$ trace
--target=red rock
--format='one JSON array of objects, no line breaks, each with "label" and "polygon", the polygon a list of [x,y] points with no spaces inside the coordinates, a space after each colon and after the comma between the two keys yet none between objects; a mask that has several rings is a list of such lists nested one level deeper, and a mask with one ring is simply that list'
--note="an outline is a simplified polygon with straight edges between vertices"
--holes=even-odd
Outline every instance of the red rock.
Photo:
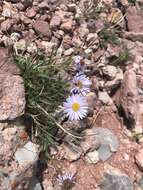
[{"label": "red rock", "polygon": [[128,123],[130,127],[134,127],[136,125],[138,118],[139,106],[138,104],[139,100],[137,83],[136,74],[133,70],[129,70],[125,72],[123,81],[121,87],[117,93],[115,97],[115,102],[118,108],[122,110],[124,112],[125,118],[129,121]]},{"label": "red rock", "polygon": [[51,34],[52,35],[50,30],[48,22],[40,20],[36,20],[34,24],[33,25],[34,30],[39,34],[41,34],[46,37],[51,38]]},{"label": "red rock", "polygon": [[12,120],[24,114],[25,108],[25,94],[23,81],[20,75],[20,71],[16,65],[14,65],[12,57],[9,53],[7,49],[3,48],[0,48],[0,58],[1,56],[0,63],[0,109],[0,120]]}]

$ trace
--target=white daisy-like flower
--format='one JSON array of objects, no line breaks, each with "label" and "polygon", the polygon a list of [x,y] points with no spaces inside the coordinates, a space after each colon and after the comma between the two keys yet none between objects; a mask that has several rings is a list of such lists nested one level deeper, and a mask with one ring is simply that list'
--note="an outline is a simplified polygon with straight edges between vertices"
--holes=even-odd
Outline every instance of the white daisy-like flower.
[{"label": "white daisy-like flower", "polygon": [[70,120],[78,120],[82,119],[87,116],[88,110],[88,105],[85,97],[82,96],[78,94],[74,94],[76,95],[73,95],[68,98],[67,99],[65,103],[64,101],[64,110],[67,115],[68,116]]},{"label": "white daisy-like flower", "polygon": [[65,182],[73,184],[75,183],[75,176],[73,174],[67,173],[62,174],[64,175],[58,175],[57,180],[58,184],[61,186],[63,186]]},{"label": "white daisy-like flower", "polygon": [[77,93],[81,94],[80,93],[85,96],[86,94],[90,92],[90,87],[92,83],[90,79],[85,75],[81,73],[79,73],[75,76],[74,77],[72,81],[72,88],[71,92],[73,93]]}]

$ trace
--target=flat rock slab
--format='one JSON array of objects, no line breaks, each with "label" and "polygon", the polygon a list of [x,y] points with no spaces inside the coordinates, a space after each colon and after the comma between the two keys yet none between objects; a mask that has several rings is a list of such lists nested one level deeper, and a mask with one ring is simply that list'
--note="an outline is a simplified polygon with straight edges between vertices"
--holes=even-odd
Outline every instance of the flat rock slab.
[{"label": "flat rock slab", "polygon": [[20,74],[20,72],[19,68],[15,65],[11,55],[9,54],[8,49],[2,48],[0,48],[0,58],[1,56],[0,63],[0,119],[1,121],[6,120],[12,120],[24,114],[26,101],[25,100],[25,93],[24,86],[22,78],[19,74]]}]

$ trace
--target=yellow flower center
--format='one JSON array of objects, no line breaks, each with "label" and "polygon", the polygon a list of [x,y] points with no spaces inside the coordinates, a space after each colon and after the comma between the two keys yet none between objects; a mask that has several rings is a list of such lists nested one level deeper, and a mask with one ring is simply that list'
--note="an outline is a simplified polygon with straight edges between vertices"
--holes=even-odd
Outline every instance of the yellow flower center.
[{"label": "yellow flower center", "polygon": [[73,102],[72,108],[74,112],[77,112],[80,108],[80,104],[76,102],[74,104]]},{"label": "yellow flower center", "polygon": [[77,85],[81,90],[83,88],[83,84],[82,81],[79,81],[78,80]]}]

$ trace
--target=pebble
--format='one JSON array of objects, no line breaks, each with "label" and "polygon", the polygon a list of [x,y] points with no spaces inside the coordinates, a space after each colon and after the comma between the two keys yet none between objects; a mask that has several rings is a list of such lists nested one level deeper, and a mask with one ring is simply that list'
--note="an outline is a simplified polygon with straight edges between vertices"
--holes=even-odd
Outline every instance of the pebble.
[{"label": "pebble", "polygon": [[38,51],[37,47],[35,43],[30,43],[27,47],[27,52],[30,53],[36,53]]},{"label": "pebble", "polygon": [[60,27],[62,31],[63,30],[65,32],[71,32],[73,28],[73,22],[74,21],[71,20],[67,21],[60,25],[62,26]]},{"label": "pebble", "polygon": [[50,39],[52,34],[51,33],[50,28],[48,22],[40,20],[39,20],[35,21],[35,23],[33,25],[34,30],[40,35],[41,34],[43,36],[48,37],[46,38]]},{"label": "pebble", "polygon": [[21,166],[28,166],[29,164],[33,164],[38,160],[39,150],[38,145],[35,144],[30,141],[26,143],[22,148],[18,148],[16,152],[15,153],[15,159],[19,164]]},{"label": "pebble", "polygon": [[12,19],[8,19],[4,21],[1,23],[1,31],[6,32],[10,30],[13,24],[13,23]]},{"label": "pebble", "polygon": [[18,41],[14,44],[14,48],[17,53],[20,52],[22,52],[26,50],[26,44],[27,46],[25,39],[22,39]]},{"label": "pebble", "polygon": [[74,49],[72,48],[69,49],[64,51],[64,55],[67,56],[69,56],[73,54],[74,53]]},{"label": "pebble", "polygon": [[111,65],[108,65],[104,67],[103,68],[102,70],[104,75],[106,75],[106,77],[110,80],[112,80],[116,77],[117,71],[116,67]]},{"label": "pebble", "polygon": [[71,162],[75,161],[79,159],[82,153],[82,152],[81,148],[73,145],[74,147],[74,151],[73,148],[67,146],[63,144],[58,148],[59,150],[59,152],[61,156],[61,158],[63,158],[69,161],[70,162]]},{"label": "pebble", "polygon": [[55,15],[56,16],[53,16],[50,22],[50,28],[54,30],[56,29],[61,25],[62,21],[62,20],[59,16]]},{"label": "pebble", "polygon": [[86,161],[91,164],[96,164],[99,160],[99,155],[98,151],[95,150],[95,151],[87,153],[85,157]]},{"label": "pebble", "polygon": [[104,92],[99,91],[98,96],[98,97],[102,104],[107,105],[112,105],[113,103],[112,99],[110,97],[106,91]]},{"label": "pebble", "polygon": [[31,8],[27,10],[26,15],[28,18],[34,18],[36,15],[36,11],[32,8]]}]

